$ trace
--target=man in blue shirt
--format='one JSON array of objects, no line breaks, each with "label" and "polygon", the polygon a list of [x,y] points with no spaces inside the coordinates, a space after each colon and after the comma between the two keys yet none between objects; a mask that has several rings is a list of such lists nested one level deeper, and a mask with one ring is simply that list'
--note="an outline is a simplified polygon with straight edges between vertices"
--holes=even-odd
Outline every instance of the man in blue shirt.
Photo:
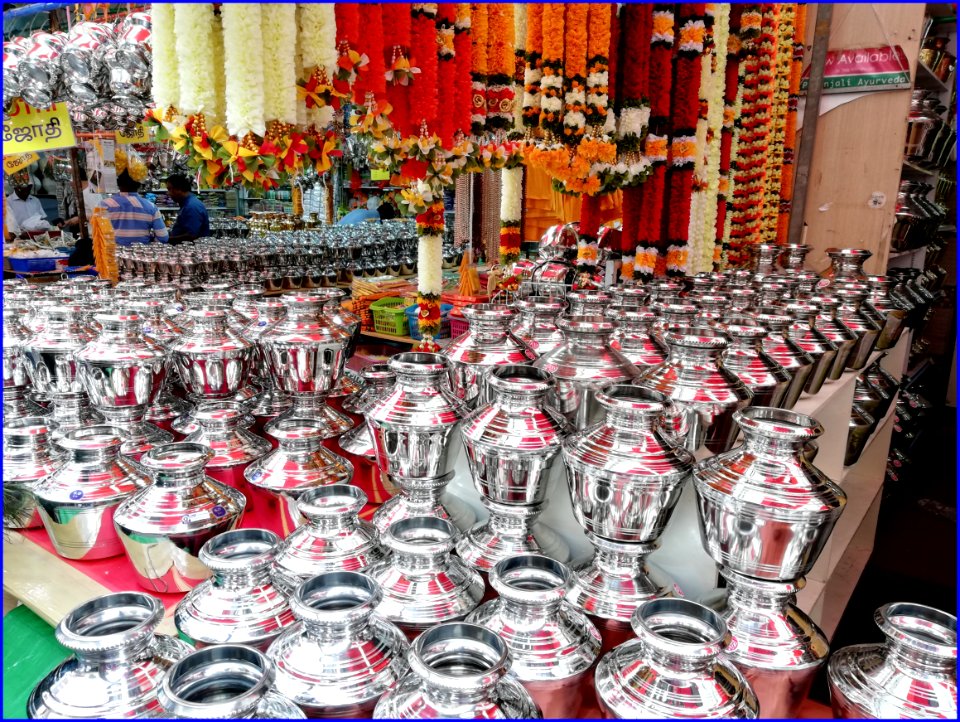
[{"label": "man in blue shirt", "polygon": [[199,238],[210,236],[209,216],[206,207],[191,191],[192,185],[190,179],[183,175],[171,175],[166,182],[168,194],[181,208],[175,223],[170,232],[170,243],[174,245]]},{"label": "man in blue shirt", "polygon": [[160,213],[154,204],[139,195],[140,183],[130,177],[128,171],[124,170],[117,178],[117,186],[120,192],[103,200],[101,205],[106,211],[114,232],[116,244],[120,246],[128,246],[138,243],[149,243],[154,240],[163,243],[168,242],[168,233]]}]

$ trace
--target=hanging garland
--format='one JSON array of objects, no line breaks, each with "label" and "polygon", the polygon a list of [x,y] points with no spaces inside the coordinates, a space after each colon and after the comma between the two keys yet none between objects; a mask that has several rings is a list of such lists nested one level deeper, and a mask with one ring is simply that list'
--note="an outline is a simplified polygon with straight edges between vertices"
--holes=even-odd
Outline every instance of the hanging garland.
[{"label": "hanging garland", "polygon": [[438,66],[436,26],[437,3],[413,3],[412,8],[412,34],[411,50],[413,61],[420,70],[416,85],[415,92],[411,94],[411,121],[414,132],[433,129],[436,122],[439,101],[437,84]]},{"label": "hanging garland", "polygon": [[565,22],[564,15],[564,3],[547,3],[543,5],[542,24],[542,54],[540,86],[540,103],[539,126],[549,138],[560,139],[563,133],[563,105],[564,71],[563,67]]},{"label": "hanging garland", "polygon": [[520,131],[523,126],[523,115],[524,107],[522,103],[526,56],[527,16],[528,6],[523,3],[514,3],[514,72],[512,81],[514,98],[513,105],[513,129]]},{"label": "hanging garland", "polygon": [[[440,87],[455,89],[456,68],[455,55],[455,38],[456,6],[452,3],[439,3],[436,23],[437,31],[438,80]],[[437,116],[437,133],[445,147],[451,147],[453,140],[455,121],[455,115],[451,112],[440,112]]]},{"label": "hanging garland", "polygon": [[366,103],[368,94],[373,94],[373,100],[380,104],[386,102],[386,86],[384,52],[384,32],[382,8],[384,4],[370,3],[363,6],[362,31],[359,26],[360,20],[358,11],[358,28],[355,41],[351,41],[351,45],[362,57],[368,59],[364,69],[358,76],[353,88],[353,97],[356,104]]},{"label": "hanging garland", "polygon": [[774,71],[769,148],[766,161],[767,170],[764,193],[764,210],[759,239],[763,243],[776,243],[778,220],[780,212],[782,170],[785,150],[785,133],[789,102],[793,52],[794,24],[796,4],[780,4],[779,20],[776,36],[776,62]]},{"label": "hanging garland", "polygon": [[784,150],[779,197],[779,211],[777,227],[776,242],[783,244],[788,243],[788,233],[792,208],[794,173],[793,165],[797,131],[797,116],[804,52],[804,42],[807,8],[805,4],[797,4],[793,32],[793,42],[788,91],[788,106],[784,126]]},{"label": "hanging garland", "polygon": [[529,130],[538,127],[540,114],[542,66],[543,32],[542,26],[544,7],[543,3],[533,3],[528,6],[527,13],[527,34],[525,44],[526,50],[525,57],[523,107],[523,126]]},{"label": "hanging garland", "polygon": [[740,98],[740,59],[742,48],[740,36],[741,6],[731,6],[727,47],[727,58],[725,71],[723,121],[721,136],[717,211],[713,265],[715,272],[726,268],[730,229],[730,189],[732,181],[732,171],[731,167],[734,145],[735,119],[739,110]]},{"label": "hanging garland", "polygon": [[[291,78],[295,78],[299,69],[295,68],[295,45],[289,41],[297,32],[296,6],[292,4],[272,3],[262,5],[262,22],[263,56],[271,60],[263,65],[264,115],[266,121],[271,122],[275,121],[291,126],[297,123],[296,107],[297,103],[296,86],[290,82]],[[278,131],[277,138],[284,133]]]},{"label": "hanging garland", "polygon": [[513,123],[513,81],[515,56],[514,45],[514,27],[513,4],[507,3],[492,3],[487,6],[488,35],[487,66],[485,96],[487,104],[485,130],[496,132],[509,130]]},{"label": "hanging garland", "polygon": [[211,117],[214,123],[223,123],[226,116],[226,88],[225,55],[222,21],[222,16],[215,13],[213,17],[213,23],[209,35],[212,48],[215,104]]},{"label": "hanging garland", "polygon": [[334,111],[339,105],[340,96],[335,94],[332,82],[338,61],[336,20],[334,6],[328,3],[307,3],[298,5],[298,43],[301,51],[300,70],[296,91],[306,110],[306,120],[320,129],[328,126],[333,119]]},{"label": "hanging garland", "polygon": [[418,237],[418,283],[419,329],[425,341],[430,342],[439,335],[441,323],[440,297],[442,292],[442,244],[444,228],[444,209],[441,192],[436,192],[428,182],[419,181],[407,189],[401,190],[402,202],[410,214],[415,215]]},{"label": "hanging garland", "polygon": [[472,103],[471,131],[474,136],[479,137],[483,135],[486,125],[486,113],[487,109],[486,90],[488,67],[488,5],[481,3],[472,3],[470,7],[471,12],[472,80]]},{"label": "hanging garland", "polygon": [[179,90],[179,111],[188,116],[200,116],[196,123],[202,127],[206,125],[204,114],[213,112],[217,104],[215,90],[213,44],[208,40],[213,23],[213,5],[209,3],[185,3],[174,5],[175,49],[178,60]]},{"label": "hanging garland", "polygon": [[499,239],[499,264],[508,268],[518,261],[520,256],[521,242],[520,230],[523,200],[522,195],[522,189],[523,167],[501,170],[500,226]]},{"label": "hanging garland", "polygon": [[261,5],[254,3],[226,3],[221,6],[221,15],[223,24],[225,64],[231,70],[226,76],[226,126],[229,133],[240,138],[253,134],[261,136],[265,135],[263,55],[263,42],[261,32]]},{"label": "hanging garland", "polygon": [[469,3],[459,3],[457,7],[457,17],[455,25],[454,43],[456,60],[455,73],[454,95],[456,106],[453,110],[455,118],[455,133],[459,132],[464,136],[469,136],[471,131],[473,94],[472,85],[472,21]]},{"label": "hanging garland", "polygon": [[609,58],[611,43],[611,5],[606,3],[589,4],[589,24],[587,56],[586,100],[585,107],[586,122],[596,134],[601,134],[607,123],[609,95]]},{"label": "hanging garland", "polygon": [[568,145],[576,145],[584,135],[586,123],[586,94],[587,52],[589,5],[584,3],[570,3],[566,5],[565,32],[565,49],[563,69],[564,79],[563,140]]},{"label": "hanging garland", "polygon": [[172,108],[174,114],[180,105],[178,64],[175,41],[175,6],[171,3],[156,3],[151,7],[153,52],[154,64],[152,75],[152,97],[157,108],[164,112]]}]

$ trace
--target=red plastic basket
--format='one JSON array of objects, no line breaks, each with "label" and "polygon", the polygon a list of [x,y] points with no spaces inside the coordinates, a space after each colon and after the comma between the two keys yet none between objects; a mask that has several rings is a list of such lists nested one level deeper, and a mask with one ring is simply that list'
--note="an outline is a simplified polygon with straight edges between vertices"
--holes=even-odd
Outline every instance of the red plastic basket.
[{"label": "red plastic basket", "polygon": [[455,307],[449,314],[450,326],[450,338],[455,339],[467,331],[469,327],[469,325],[465,318],[463,317],[459,307]]}]

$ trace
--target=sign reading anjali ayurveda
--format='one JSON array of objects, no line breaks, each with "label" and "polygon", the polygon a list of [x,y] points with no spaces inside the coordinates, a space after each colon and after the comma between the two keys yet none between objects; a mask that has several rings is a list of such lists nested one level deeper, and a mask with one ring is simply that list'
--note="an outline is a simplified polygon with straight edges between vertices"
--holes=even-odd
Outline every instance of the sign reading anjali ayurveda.
[{"label": "sign reading anjali ayurveda", "polygon": [[[908,60],[902,48],[899,45],[847,50],[832,50],[828,52],[825,65],[824,93],[843,93],[887,90],[908,89],[912,87]],[[802,76],[800,90],[805,92],[808,86],[810,69],[808,65]]]}]

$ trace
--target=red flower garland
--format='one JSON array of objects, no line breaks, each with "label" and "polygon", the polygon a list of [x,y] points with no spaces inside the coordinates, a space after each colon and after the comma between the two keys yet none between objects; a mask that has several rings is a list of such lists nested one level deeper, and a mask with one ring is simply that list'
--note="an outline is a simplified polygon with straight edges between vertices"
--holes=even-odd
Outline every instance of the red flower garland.
[{"label": "red flower garland", "polygon": [[435,131],[438,109],[438,59],[436,47],[437,43],[435,7],[428,4],[413,6],[412,17],[411,49],[412,63],[421,70],[416,82],[416,90],[411,99],[411,121],[414,135],[425,125],[429,133]]},{"label": "red flower garland", "polygon": [[356,50],[370,60],[358,75],[354,88],[354,101],[359,105],[365,103],[366,93],[373,93],[376,100],[382,105],[386,95],[385,67],[383,50],[384,46],[384,34],[382,4],[369,4],[364,7],[363,32],[359,32],[359,25],[356,40]]},{"label": "red flower garland", "polygon": [[469,135],[471,131],[471,120],[473,97],[471,74],[472,68],[472,39],[470,3],[460,3],[457,9],[458,20],[456,25],[454,38],[456,63],[455,68],[454,97],[456,105],[452,110],[455,117],[454,132],[461,132],[465,135]]},{"label": "red flower garland", "polygon": [[[382,3],[382,11],[385,52],[385,67],[392,68],[398,59],[403,58],[410,59],[411,31],[411,5],[407,3]],[[415,79],[410,85],[403,85],[397,82],[387,82],[386,93],[387,99],[393,109],[389,118],[394,128],[400,135],[405,137],[411,134],[412,130],[410,119],[410,95],[418,89],[417,82]]]},{"label": "red flower garland", "polygon": [[576,287],[581,288],[597,287],[598,237],[601,219],[600,196],[583,193],[581,197],[577,266],[578,276],[576,280]]},{"label": "red flower garland", "polygon": [[481,136],[485,130],[487,102],[486,97],[486,87],[488,67],[488,9],[485,3],[471,3],[471,42],[472,46],[471,71],[472,90],[471,109],[471,132],[476,136]]},{"label": "red flower garland", "polygon": [[358,50],[359,22],[359,3],[335,3],[335,15],[337,36],[338,44],[343,43],[347,43],[350,49]]},{"label": "red flower garland", "polygon": [[[438,65],[438,71],[437,80],[440,87],[447,89],[455,88],[456,65],[454,51],[455,36],[454,29],[456,18],[456,5],[452,3],[439,3],[436,22],[438,37],[437,49]],[[455,117],[453,112],[446,110],[437,114],[437,133],[443,145],[448,148],[452,146],[455,123]],[[449,45],[445,45],[444,36],[446,36]]]},{"label": "red flower garland", "polygon": [[618,8],[615,3],[611,10],[610,23],[610,45],[608,63],[608,76],[609,80],[608,85],[608,107],[612,113],[617,98],[619,98],[618,82],[617,82],[619,67],[620,45],[620,40],[621,26],[619,16]]}]

